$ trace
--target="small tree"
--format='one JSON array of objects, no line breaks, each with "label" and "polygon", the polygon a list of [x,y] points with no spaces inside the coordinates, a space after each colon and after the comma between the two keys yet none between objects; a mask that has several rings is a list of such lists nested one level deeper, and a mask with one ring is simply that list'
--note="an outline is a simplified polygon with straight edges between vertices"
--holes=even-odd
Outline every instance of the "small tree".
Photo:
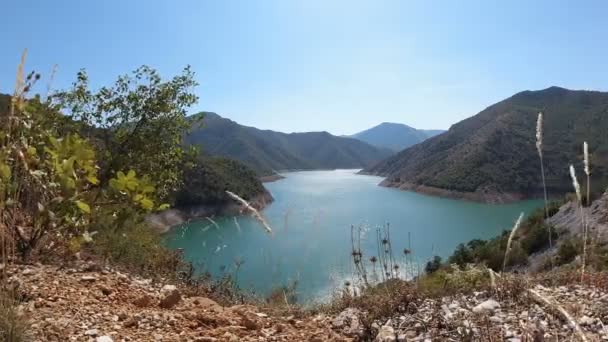
[{"label": "small tree", "polygon": [[79,72],[71,90],[59,92],[51,98],[63,109],[70,118],[81,124],[81,130],[96,142],[100,151],[100,185],[105,186],[116,173],[127,168],[134,170],[138,175],[149,177],[156,185],[156,193],[159,198],[165,200],[177,189],[181,180],[182,163],[185,152],[182,146],[182,138],[189,125],[186,115],[186,109],[197,101],[197,97],[191,92],[193,87],[197,85],[190,67],[186,67],[181,74],[168,81],[162,81],[158,73],[150,67],[142,66],[129,75],[120,76],[112,87],[103,87],[94,93],[89,88],[88,74],[83,69]]}]

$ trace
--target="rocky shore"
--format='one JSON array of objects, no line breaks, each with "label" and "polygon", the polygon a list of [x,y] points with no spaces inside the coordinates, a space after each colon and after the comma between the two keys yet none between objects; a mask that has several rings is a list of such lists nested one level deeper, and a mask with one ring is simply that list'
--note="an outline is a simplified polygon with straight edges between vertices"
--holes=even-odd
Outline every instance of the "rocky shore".
[{"label": "rocky shore", "polygon": [[417,184],[404,182],[396,182],[392,181],[387,178],[379,184],[381,186],[400,189],[401,190],[414,191],[423,194],[440,197],[454,199],[462,199],[470,201],[494,204],[501,204],[510,203],[522,200],[528,199],[531,197],[524,194],[518,193],[505,193],[492,190],[489,189],[475,192],[464,192]]},{"label": "rocky shore", "polygon": [[[155,229],[162,234],[167,232],[174,226],[180,225],[193,219],[200,218],[229,215],[235,215],[243,213],[243,206],[234,201],[224,203],[215,205],[203,205],[184,208],[173,208],[149,215],[145,218],[151,225]],[[274,200],[269,191],[264,192],[252,198],[249,202],[256,210],[262,210]]]}]

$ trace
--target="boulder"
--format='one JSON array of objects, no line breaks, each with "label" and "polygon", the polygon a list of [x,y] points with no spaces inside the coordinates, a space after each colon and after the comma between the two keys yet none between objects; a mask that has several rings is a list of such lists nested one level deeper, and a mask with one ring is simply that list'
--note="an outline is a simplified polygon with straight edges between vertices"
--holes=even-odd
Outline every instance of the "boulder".
[{"label": "boulder", "polygon": [[396,337],[395,332],[393,327],[389,325],[385,325],[380,328],[378,333],[374,341],[377,342],[391,342],[396,341]]},{"label": "boulder", "polygon": [[335,317],[332,322],[333,327],[341,331],[347,335],[358,335],[362,329],[361,324],[359,317],[361,313],[360,310],[353,308],[347,308]]},{"label": "boulder", "polygon": [[162,298],[160,302],[160,307],[166,309],[172,308],[176,305],[181,301],[181,295],[179,291],[176,286],[172,285],[165,285],[161,290],[161,294]]},{"label": "boulder", "polygon": [[477,313],[492,312],[497,309],[500,308],[500,304],[496,301],[492,299],[490,299],[481,303],[473,308],[473,312]]}]

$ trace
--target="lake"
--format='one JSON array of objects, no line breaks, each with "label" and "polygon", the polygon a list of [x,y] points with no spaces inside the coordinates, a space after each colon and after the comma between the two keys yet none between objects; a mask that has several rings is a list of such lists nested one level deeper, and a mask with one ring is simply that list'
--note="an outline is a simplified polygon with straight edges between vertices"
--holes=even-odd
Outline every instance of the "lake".
[{"label": "lake", "polygon": [[[311,171],[285,173],[286,179],[264,184],[276,200],[262,212],[275,232],[269,236],[254,219],[248,216],[213,218],[217,225],[206,219],[192,222],[172,230],[166,238],[167,245],[173,248],[183,248],[185,257],[192,262],[199,271],[207,271],[216,276],[228,273],[233,274],[242,288],[266,295],[271,289],[297,281],[297,294],[300,301],[325,298],[347,281],[353,281],[354,266],[351,255],[351,225],[362,227],[361,250],[367,264],[370,257],[378,254],[376,229],[389,222],[391,242],[395,259],[401,265],[400,276],[405,278],[407,273],[417,273],[433,255],[448,257],[458,244],[474,238],[490,238],[511,227],[521,211],[527,213],[542,205],[541,201],[525,201],[502,205],[485,204],[435,197],[377,186],[383,178],[356,174],[357,170],[337,170],[333,171]],[[405,262],[404,248],[411,249],[414,262]]]}]

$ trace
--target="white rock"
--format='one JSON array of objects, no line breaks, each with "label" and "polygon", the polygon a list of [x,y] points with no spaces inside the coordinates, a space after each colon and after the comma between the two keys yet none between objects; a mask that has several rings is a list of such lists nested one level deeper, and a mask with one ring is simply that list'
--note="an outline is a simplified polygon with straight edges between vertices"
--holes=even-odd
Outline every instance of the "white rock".
[{"label": "white rock", "polygon": [[97,336],[99,333],[98,329],[90,329],[86,331],[85,331],[84,335],[89,336]]},{"label": "white rock", "polygon": [[585,315],[579,320],[579,324],[585,326],[592,325],[595,323],[595,319],[587,316]]},{"label": "white rock", "polygon": [[375,342],[391,342],[396,341],[395,331],[394,331],[393,327],[389,325],[386,325],[381,327],[376,337]]},{"label": "white rock", "polygon": [[478,313],[493,311],[498,308],[500,308],[500,304],[496,301],[492,299],[490,299],[481,303],[473,308],[473,312]]},{"label": "white rock", "polygon": [[161,294],[170,293],[177,290],[177,287],[174,285],[164,285],[161,290]]},{"label": "white rock", "polygon": [[96,280],[96,278],[95,276],[85,275],[80,278],[80,281],[85,282],[92,282]]},{"label": "white rock", "polygon": [[113,340],[110,336],[104,335],[105,336],[101,336],[96,338],[96,342],[113,342]]}]

